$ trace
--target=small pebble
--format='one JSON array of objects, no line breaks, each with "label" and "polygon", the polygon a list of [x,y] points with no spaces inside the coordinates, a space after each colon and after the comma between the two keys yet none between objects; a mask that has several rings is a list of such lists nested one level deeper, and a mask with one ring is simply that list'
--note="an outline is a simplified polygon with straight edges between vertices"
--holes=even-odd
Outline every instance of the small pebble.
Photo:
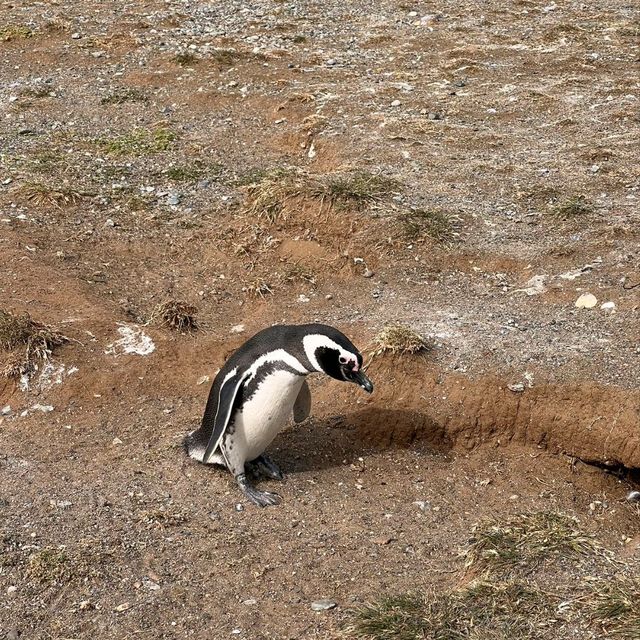
[{"label": "small pebble", "polygon": [[325,297],[326,300],[331,300],[333,299],[333,295],[331,294],[327,294]]},{"label": "small pebble", "polygon": [[241,512],[244,511],[244,507],[241,503],[237,503],[239,504],[236,504],[235,509],[237,512]]},{"label": "small pebble", "polygon": [[322,611],[332,609],[336,607],[337,603],[334,601],[326,599],[315,601],[311,603],[311,609],[315,611]]},{"label": "small pebble", "polygon": [[81,34],[77,32],[74,32],[71,36],[72,39],[79,39],[81,38]]},{"label": "small pebble", "polygon": [[593,294],[589,293],[584,293],[576,300],[575,305],[576,308],[582,308],[589,309],[594,307],[597,303],[597,298]]},{"label": "small pebble", "polygon": [[396,99],[397,100],[392,101],[391,104],[392,107],[397,107],[402,105],[401,101]]},{"label": "small pebble", "polygon": [[0,410],[0,414],[4,416],[11,415],[12,411],[12,410],[10,405],[6,405]]},{"label": "small pebble", "polygon": [[627,494],[626,500],[632,502],[640,502],[640,491],[632,491]]},{"label": "small pebble", "polygon": [[17,592],[17,587],[14,585],[8,586],[6,591],[8,595],[11,595]]},{"label": "small pebble", "polygon": [[366,278],[370,278],[374,276],[375,275],[373,271],[368,268],[364,270],[363,276]]}]

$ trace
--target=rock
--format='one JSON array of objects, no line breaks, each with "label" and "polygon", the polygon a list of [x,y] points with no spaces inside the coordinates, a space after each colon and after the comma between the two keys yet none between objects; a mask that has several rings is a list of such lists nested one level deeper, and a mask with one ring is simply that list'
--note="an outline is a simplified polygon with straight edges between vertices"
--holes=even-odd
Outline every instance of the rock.
[{"label": "rock", "polygon": [[180,195],[175,193],[173,193],[168,196],[167,201],[168,204],[174,206],[179,204],[180,202]]},{"label": "rock", "polygon": [[368,268],[364,270],[363,277],[368,278],[370,278],[374,276],[375,274],[373,271]]},{"label": "rock", "polygon": [[117,612],[123,612],[127,610],[131,607],[131,605],[128,601],[124,603],[116,606],[114,610]]},{"label": "rock", "polygon": [[239,503],[235,505],[235,508],[236,512],[240,512],[244,511],[244,506],[240,503]]},{"label": "rock", "polygon": [[243,602],[244,605],[248,606],[252,606],[257,604],[257,600],[253,598],[251,598],[244,601]]},{"label": "rock", "polygon": [[396,99],[391,102],[391,106],[394,107],[398,107],[402,104],[400,100]]},{"label": "rock", "polygon": [[11,415],[12,414],[12,410],[10,405],[5,405],[0,411],[0,415],[5,416]]},{"label": "rock", "polygon": [[245,325],[243,324],[239,324],[234,326],[230,329],[230,333],[243,333],[245,330]]},{"label": "rock", "polygon": [[387,536],[382,536],[380,537],[374,538],[372,541],[373,543],[382,546],[387,545],[395,539],[395,538]]},{"label": "rock", "polygon": [[431,505],[429,501],[414,501],[413,504],[417,506],[421,511],[426,511],[431,509]]},{"label": "rock", "polygon": [[327,599],[323,599],[321,600],[315,601],[311,603],[311,609],[315,611],[323,611],[335,608],[337,604],[335,601]]},{"label": "rock", "polygon": [[110,227],[115,227],[115,223],[112,218],[108,218],[105,222],[105,225],[103,226]]},{"label": "rock", "polygon": [[210,381],[210,377],[207,375],[203,375],[198,379],[197,384],[200,385],[204,384]]},{"label": "rock", "polygon": [[71,36],[72,39],[79,39],[81,38],[81,34],[77,32],[74,32]]},{"label": "rock", "polygon": [[616,307],[615,303],[611,301],[607,301],[609,302],[604,302],[600,307],[600,309],[607,311],[614,311]]},{"label": "rock", "polygon": [[160,590],[160,585],[155,582],[149,578],[145,576],[142,580],[142,583],[144,587],[152,591],[156,591]]},{"label": "rock", "polygon": [[632,491],[627,494],[626,499],[627,501],[632,502],[640,502],[640,491]]},{"label": "rock", "polygon": [[593,294],[589,293],[584,293],[576,300],[575,305],[576,308],[582,308],[589,309],[594,307],[597,303],[597,298]]},{"label": "rock", "polygon": [[12,595],[16,593],[17,592],[17,588],[15,585],[11,585],[6,589],[7,595]]},{"label": "rock", "polygon": [[333,299],[333,295],[331,294],[327,294],[325,297],[326,300],[331,300]]},{"label": "rock", "polygon": [[522,382],[518,382],[518,383],[509,384],[508,387],[509,390],[515,393],[520,393],[524,392],[525,388],[525,386]]},{"label": "rock", "polygon": [[8,631],[6,636],[7,640],[19,640],[21,634],[19,630],[15,628],[13,628]]},{"label": "rock", "polygon": [[48,413],[52,411],[53,411],[54,407],[50,405],[46,405],[36,404],[32,406],[31,410],[36,411],[40,411],[44,413]]},{"label": "rock", "polygon": [[535,275],[526,282],[524,288],[515,290],[511,293],[517,293],[521,292],[525,293],[529,296],[538,295],[545,292],[544,282],[547,276],[541,275]]},{"label": "rock", "polygon": [[112,442],[115,445],[119,445],[123,444],[123,442],[120,438],[116,437],[115,437]]},{"label": "rock", "polygon": [[300,294],[298,297],[298,302],[302,303],[306,303],[310,302],[310,298],[307,296],[303,294]]}]

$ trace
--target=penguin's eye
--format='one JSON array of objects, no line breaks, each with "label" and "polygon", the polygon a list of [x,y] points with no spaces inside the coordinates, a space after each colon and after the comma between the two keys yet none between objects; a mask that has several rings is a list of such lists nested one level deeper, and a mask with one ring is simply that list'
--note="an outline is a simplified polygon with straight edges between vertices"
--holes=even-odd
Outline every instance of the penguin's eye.
[{"label": "penguin's eye", "polygon": [[347,358],[343,356],[340,356],[339,358],[339,362],[342,364],[346,364],[347,362]]}]

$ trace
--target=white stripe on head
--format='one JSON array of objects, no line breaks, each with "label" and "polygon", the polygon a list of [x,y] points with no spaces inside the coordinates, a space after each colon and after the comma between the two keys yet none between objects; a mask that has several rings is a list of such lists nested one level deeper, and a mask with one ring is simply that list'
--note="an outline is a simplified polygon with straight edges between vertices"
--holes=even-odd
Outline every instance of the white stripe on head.
[{"label": "white stripe on head", "polygon": [[305,375],[310,373],[302,364],[300,361],[284,349],[278,349],[266,353],[255,360],[251,366],[247,371],[248,376],[247,381],[251,380],[256,374],[259,368],[263,365],[272,362],[283,362],[301,375]]},{"label": "white stripe on head", "polygon": [[322,334],[311,334],[303,337],[303,346],[308,360],[317,372],[324,372],[316,357],[315,353],[318,348],[324,347],[338,351],[340,356],[345,358],[347,363],[351,363],[356,371],[358,368],[358,359],[356,354],[345,349],[327,336]]}]

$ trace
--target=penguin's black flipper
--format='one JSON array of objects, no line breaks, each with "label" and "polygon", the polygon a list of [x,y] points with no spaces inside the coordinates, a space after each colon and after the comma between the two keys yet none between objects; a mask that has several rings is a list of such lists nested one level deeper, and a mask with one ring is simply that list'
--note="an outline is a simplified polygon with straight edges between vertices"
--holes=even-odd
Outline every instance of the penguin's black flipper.
[{"label": "penguin's black flipper", "polygon": [[218,396],[217,409],[211,434],[202,461],[206,463],[211,455],[219,446],[229,421],[236,397],[245,379],[246,371],[240,371],[237,367],[227,375],[221,385]]}]

